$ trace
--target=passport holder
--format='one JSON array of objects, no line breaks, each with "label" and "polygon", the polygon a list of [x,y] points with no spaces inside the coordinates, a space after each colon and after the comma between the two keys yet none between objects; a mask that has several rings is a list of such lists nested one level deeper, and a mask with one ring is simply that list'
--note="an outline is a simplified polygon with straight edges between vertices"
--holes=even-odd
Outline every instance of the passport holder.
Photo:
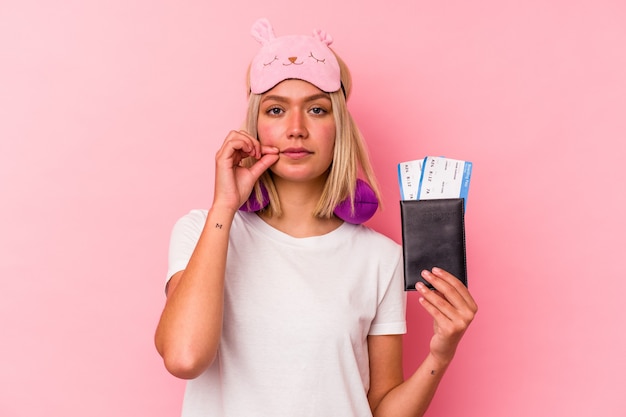
[{"label": "passport holder", "polygon": [[415,290],[416,282],[422,282],[432,289],[433,287],[421,278],[421,271],[425,269],[430,270],[434,267],[439,267],[454,275],[467,287],[466,254],[463,198],[454,198],[450,199],[414,200],[400,200],[401,212],[405,291]]}]

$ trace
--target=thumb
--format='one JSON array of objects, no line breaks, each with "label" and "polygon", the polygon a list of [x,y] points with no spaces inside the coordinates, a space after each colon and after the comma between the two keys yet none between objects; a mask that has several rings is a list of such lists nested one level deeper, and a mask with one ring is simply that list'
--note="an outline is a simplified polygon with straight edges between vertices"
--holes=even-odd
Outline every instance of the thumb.
[{"label": "thumb", "polygon": [[249,169],[250,173],[257,179],[272,165],[279,160],[279,154],[268,153],[261,156],[261,158],[256,161]]}]

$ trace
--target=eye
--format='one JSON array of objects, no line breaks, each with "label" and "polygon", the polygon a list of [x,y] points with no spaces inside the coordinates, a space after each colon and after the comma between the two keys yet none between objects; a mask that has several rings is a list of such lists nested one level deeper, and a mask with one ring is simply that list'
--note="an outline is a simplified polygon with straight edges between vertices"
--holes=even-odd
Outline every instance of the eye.
[{"label": "eye", "polygon": [[309,110],[312,114],[317,115],[324,115],[328,113],[328,112],[325,108],[318,106],[314,106]]},{"label": "eye", "polygon": [[279,107],[273,106],[275,107],[271,107],[266,110],[266,114],[270,115],[271,116],[276,116],[280,115],[285,111]]},{"label": "eye", "polygon": [[311,51],[309,57],[314,59],[316,62],[321,63],[325,63],[325,59],[319,59],[314,56],[312,52]]}]

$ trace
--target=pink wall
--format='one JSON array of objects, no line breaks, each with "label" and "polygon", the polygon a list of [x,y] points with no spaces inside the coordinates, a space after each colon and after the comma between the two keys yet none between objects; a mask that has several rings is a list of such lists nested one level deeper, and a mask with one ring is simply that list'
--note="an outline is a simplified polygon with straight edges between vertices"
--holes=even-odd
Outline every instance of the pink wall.
[{"label": "pink wall", "polygon": [[[152,334],[162,305],[167,243],[172,222],[190,208],[208,206],[212,192],[213,153],[228,130],[238,127],[244,113],[244,69],[257,45],[247,32],[256,17],[269,16],[278,34],[307,33],[315,27],[327,29],[336,39],[334,47],[353,68],[356,87],[350,106],[372,149],[373,161],[385,190],[386,209],[370,225],[400,240],[396,162],[428,155],[443,155],[475,162],[467,219],[470,288],[482,307],[428,415],[497,417],[534,416],[622,416],[626,410],[626,338],[622,316],[626,283],[623,165],[626,155],[626,6],[620,0],[556,1],[395,1],[387,7],[378,2],[319,0],[306,10],[297,2],[179,2],[137,0],[61,1],[9,0],[0,4],[0,260],[4,277],[0,280],[0,416],[177,416],[184,383],[166,374],[153,347]],[[426,349],[431,325],[410,294],[410,333],[406,339],[406,368],[411,370]]]}]

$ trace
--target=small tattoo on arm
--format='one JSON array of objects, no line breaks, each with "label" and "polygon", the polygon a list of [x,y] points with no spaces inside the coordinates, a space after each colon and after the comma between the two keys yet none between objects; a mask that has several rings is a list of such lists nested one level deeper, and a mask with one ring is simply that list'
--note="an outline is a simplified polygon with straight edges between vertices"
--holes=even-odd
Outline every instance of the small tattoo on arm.
[{"label": "small tattoo on arm", "polygon": [[431,370],[430,374],[433,375],[437,374],[436,373],[436,371],[435,370]]},{"label": "small tattoo on arm", "polygon": [[216,223],[215,225],[215,229],[216,228],[222,229],[222,224],[218,223]]}]

